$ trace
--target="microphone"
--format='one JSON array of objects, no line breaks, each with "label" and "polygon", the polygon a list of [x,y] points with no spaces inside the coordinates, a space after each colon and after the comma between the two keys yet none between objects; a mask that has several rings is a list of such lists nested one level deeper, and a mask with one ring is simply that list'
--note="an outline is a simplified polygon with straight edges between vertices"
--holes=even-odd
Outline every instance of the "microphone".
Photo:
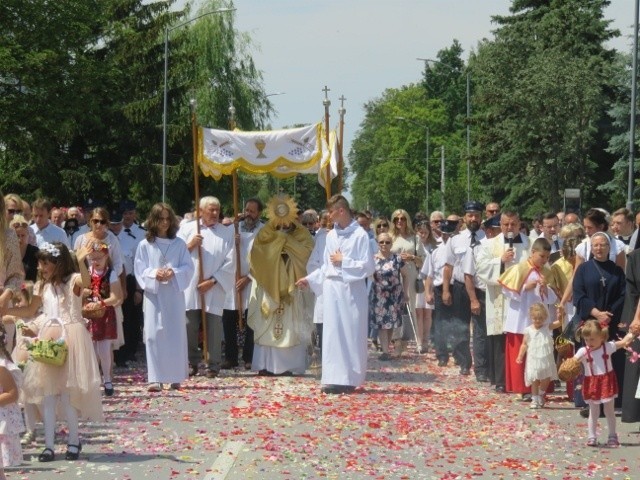
[{"label": "microphone", "polygon": [[512,232],[508,232],[507,235],[509,246],[510,249],[513,249],[514,235],[514,233]]}]

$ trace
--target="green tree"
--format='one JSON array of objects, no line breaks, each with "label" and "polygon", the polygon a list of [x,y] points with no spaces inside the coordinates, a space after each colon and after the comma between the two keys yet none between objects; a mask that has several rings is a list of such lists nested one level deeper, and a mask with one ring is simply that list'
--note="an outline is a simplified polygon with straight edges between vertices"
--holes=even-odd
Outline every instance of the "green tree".
[{"label": "green tree", "polygon": [[499,26],[493,39],[481,43],[476,54],[469,61],[474,80],[474,140],[473,163],[486,187],[487,196],[521,212],[530,215],[549,209],[556,210],[562,206],[562,191],[568,187],[580,187],[588,202],[605,202],[604,198],[596,196],[594,184],[607,176],[611,158],[603,148],[611,127],[605,115],[607,102],[613,93],[611,81],[614,52],[605,48],[604,43],[617,34],[603,17],[603,9],[609,2],[602,0],[587,2],[579,0],[514,0],[510,16],[493,17]]},{"label": "green tree", "polygon": [[[612,120],[615,131],[609,142],[607,151],[617,159],[611,168],[613,176],[610,181],[597,187],[611,198],[611,205],[618,206],[626,204],[628,187],[630,119],[632,60],[631,54],[617,54],[614,82],[616,86],[616,95],[614,103],[610,107],[608,112]],[[636,156],[634,163],[634,198],[637,197],[635,190],[637,189],[640,166]],[[636,129],[636,146],[640,137]]]},{"label": "green tree", "polygon": [[[111,0],[50,2],[42,0],[27,2],[9,0],[0,4],[0,26],[7,41],[0,45],[1,110],[0,117],[0,185],[4,191],[15,191],[27,196],[46,195],[63,204],[77,203],[89,197],[115,200],[127,196],[137,199],[143,210],[160,199],[161,177],[163,77],[165,31],[189,20],[189,11],[172,11],[173,1]],[[225,125],[231,95],[240,117],[250,129],[266,120],[270,108],[260,87],[262,77],[250,58],[248,37],[233,29],[233,15],[226,13],[201,19],[171,32],[169,60],[168,168],[167,187],[168,199],[178,211],[187,210],[192,202],[193,183],[191,126],[188,105],[194,94],[200,95],[203,112],[212,125]],[[212,79],[216,79],[215,97],[209,104],[203,99],[212,89]],[[213,10],[227,5],[212,0],[202,7]]]},{"label": "green tree", "polygon": [[[461,139],[449,134],[446,127],[449,119],[442,100],[427,99],[424,87],[416,84],[394,89],[387,89],[381,97],[365,104],[365,117],[354,140],[348,157],[351,170],[354,176],[351,187],[355,207],[359,209],[367,208],[378,213],[389,214],[396,208],[405,208],[412,214],[425,208],[425,193],[426,129],[429,128],[429,191],[429,205],[432,210],[440,204],[439,177],[439,148],[444,145],[449,160],[446,164],[448,185],[454,187],[459,170],[460,152],[457,146]],[[454,205],[458,193],[456,188],[447,188],[446,205]],[[402,117],[407,120],[398,120]]]}]

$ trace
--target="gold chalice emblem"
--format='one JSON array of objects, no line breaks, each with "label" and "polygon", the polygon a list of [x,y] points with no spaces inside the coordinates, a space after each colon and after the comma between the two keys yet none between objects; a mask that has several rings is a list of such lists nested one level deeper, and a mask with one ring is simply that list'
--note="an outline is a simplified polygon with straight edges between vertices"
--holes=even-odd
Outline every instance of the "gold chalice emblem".
[{"label": "gold chalice emblem", "polygon": [[266,147],[266,143],[264,139],[262,138],[258,138],[255,142],[254,144],[258,150],[258,154],[256,158],[268,158],[264,155],[263,151]]}]

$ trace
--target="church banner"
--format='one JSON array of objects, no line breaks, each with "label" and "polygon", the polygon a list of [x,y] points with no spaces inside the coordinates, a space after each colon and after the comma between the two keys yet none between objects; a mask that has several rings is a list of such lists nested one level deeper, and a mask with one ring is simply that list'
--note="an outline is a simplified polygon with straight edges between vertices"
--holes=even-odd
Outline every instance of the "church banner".
[{"label": "church banner", "polygon": [[[245,132],[213,129],[200,127],[198,138],[198,162],[203,173],[218,180],[224,175],[228,175],[237,169],[255,174],[268,173],[281,179],[299,174],[318,174],[320,183],[324,181],[326,166],[332,156],[324,137],[324,130],[321,123],[311,125],[298,128],[268,131]],[[337,175],[337,168],[332,168],[332,178]]]}]

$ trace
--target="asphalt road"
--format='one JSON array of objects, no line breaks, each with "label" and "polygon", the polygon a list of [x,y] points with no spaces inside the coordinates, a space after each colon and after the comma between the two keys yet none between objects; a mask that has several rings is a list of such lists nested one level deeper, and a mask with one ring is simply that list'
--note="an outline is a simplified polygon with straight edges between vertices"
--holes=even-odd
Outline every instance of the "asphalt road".
[{"label": "asphalt road", "polygon": [[[318,371],[310,370],[304,377],[261,377],[243,370],[226,371],[218,378],[193,377],[179,390],[147,393],[143,365],[116,373],[116,396],[103,399],[107,422],[81,425],[83,449],[79,462],[64,461],[65,441],[64,423],[59,424],[55,462],[42,464],[36,459],[43,446],[38,442],[25,449],[25,465],[7,470],[8,478],[36,480],[69,479],[239,480],[252,479],[466,479],[470,478],[525,479],[640,478],[640,443],[639,424],[618,424],[621,448],[586,447],[586,422],[566,399],[563,390],[551,395],[544,410],[532,410],[514,395],[496,393],[488,384],[476,382],[474,376],[462,377],[455,366],[438,367],[432,355],[417,355],[411,350],[401,359],[383,363],[377,360],[378,354],[371,351],[367,383],[350,395],[325,395],[320,392]],[[606,442],[606,422],[601,418],[600,443]],[[36,441],[43,442],[41,429]]]}]

